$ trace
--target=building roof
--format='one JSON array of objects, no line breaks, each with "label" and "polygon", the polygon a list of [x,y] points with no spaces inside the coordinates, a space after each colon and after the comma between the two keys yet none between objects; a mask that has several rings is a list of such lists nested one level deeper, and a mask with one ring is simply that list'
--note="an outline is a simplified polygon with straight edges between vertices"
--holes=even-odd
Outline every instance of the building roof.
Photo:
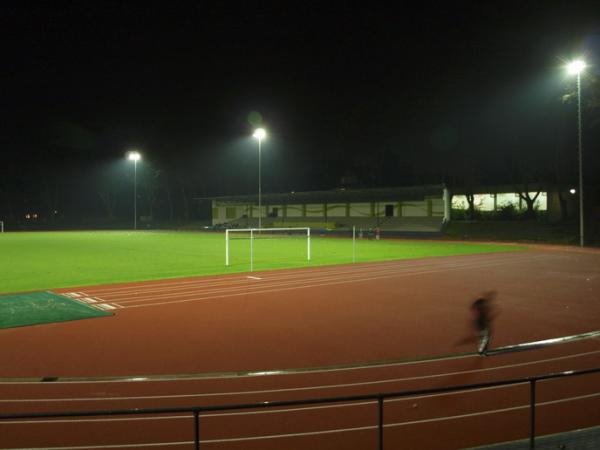
[{"label": "building roof", "polygon": [[[406,187],[401,187],[366,189],[342,189],[326,191],[290,192],[284,193],[262,194],[261,203],[266,204],[295,204],[320,203],[376,202],[422,200],[428,197],[440,198],[443,194],[444,185],[429,185]],[[252,195],[227,196],[198,198],[194,200],[212,200],[224,203],[258,204],[258,194]]]}]

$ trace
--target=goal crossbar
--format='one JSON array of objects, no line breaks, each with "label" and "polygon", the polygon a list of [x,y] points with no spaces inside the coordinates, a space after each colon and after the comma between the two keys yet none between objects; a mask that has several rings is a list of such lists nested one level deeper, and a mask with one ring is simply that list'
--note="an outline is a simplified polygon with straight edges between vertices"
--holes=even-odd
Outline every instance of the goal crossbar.
[{"label": "goal crossbar", "polygon": [[270,232],[302,232],[301,236],[307,238],[307,259],[309,262],[311,258],[310,247],[310,228],[306,227],[295,227],[293,228],[244,228],[246,229],[234,228],[225,230],[226,244],[226,262],[225,260],[226,266],[230,266],[230,241],[233,237],[229,236],[236,233],[246,233],[248,234],[247,238],[250,239],[250,271],[253,271],[253,243],[254,239],[259,239],[263,236],[273,234]]}]

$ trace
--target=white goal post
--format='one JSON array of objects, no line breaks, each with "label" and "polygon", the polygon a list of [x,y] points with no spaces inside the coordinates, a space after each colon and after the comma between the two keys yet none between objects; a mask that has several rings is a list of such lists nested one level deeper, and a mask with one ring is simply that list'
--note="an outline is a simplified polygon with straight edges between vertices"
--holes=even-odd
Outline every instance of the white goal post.
[{"label": "white goal post", "polygon": [[225,262],[226,266],[230,266],[230,243],[231,239],[250,239],[250,271],[253,271],[253,258],[254,260],[253,249],[254,246],[253,241],[256,239],[286,237],[293,233],[301,236],[306,237],[307,259],[309,262],[311,258],[310,233],[310,228],[259,228],[236,229],[225,229],[226,246],[225,253]]}]

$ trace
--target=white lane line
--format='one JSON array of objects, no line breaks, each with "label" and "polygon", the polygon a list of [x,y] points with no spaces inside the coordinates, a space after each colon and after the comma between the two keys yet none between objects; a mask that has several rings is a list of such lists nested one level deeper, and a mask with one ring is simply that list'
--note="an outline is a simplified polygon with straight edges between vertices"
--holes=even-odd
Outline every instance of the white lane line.
[{"label": "white lane line", "polygon": [[[529,409],[530,405],[528,404],[507,408],[470,413],[459,415],[426,419],[423,419],[415,421],[389,424],[383,426],[388,428],[411,425],[424,423],[437,422],[448,420],[452,420],[461,419],[469,417],[475,417],[481,415],[497,414],[498,413],[523,409]],[[600,397],[600,392],[595,392],[589,394],[572,397],[568,397],[560,399],[536,403],[536,409],[543,406],[565,403],[571,401],[583,400],[598,397]]]},{"label": "white lane line", "polygon": [[[430,267],[438,265],[443,266],[447,265],[448,261],[436,259],[435,261],[425,260],[397,260],[380,263],[363,263],[359,265],[329,266],[320,266],[309,269],[294,269],[272,273],[266,273],[264,277],[274,281],[308,276],[312,278],[313,275],[333,273],[334,274],[349,274],[365,272],[380,268],[409,268]],[[133,290],[138,295],[140,291],[147,292],[174,291],[180,286],[183,288],[198,285],[204,287],[211,287],[241,283],[245,281],[246,277],[233,279],[229,278],[213,279],[199,278],[190,281],[162,280],[158,282],[151,282],[141,285],[99,288],[94,291],[104,295],[124,295]],[[464,263],[476,264],[495,261],[515,262],[515,257],[499,257],[495,255],[486,255],[466,255],[470,256],[491,256],[484,258],[479,258],[475,261],[460,261]],[[543,258],[542,255],[528,255],[526,260]]]},{"label": "white lane line", "polygon": [[[177,299],[172,303],[177,303],[225,297],[228,292],[232,296],[246,295],[252,293],[277,292],[277,289],[282,290],[298,289],[347,283],[353,283],[385,278],[402,277],[430,273],[434,273],[445,270],[457,270],[467,268],[475,268],[486,267],[479,264],[477,265],[460,266],[448,267],[443,269],[423,270],[410,270],[402,272],[395,270],[387,270],[373,271],[370,273],[358,274],[359,278],[350,278],[342,276],[317,277],[301,280],[273,282],[261,284],[260,286],[252,286],[230,287],[212,290],[213,291],[202,291],[194,290],[182,293],[158,295],[149,295],[145,297],[138,297],[132,300],[118,300],[122,304],[145,303],[158,300],[162,300],[173,297]],[[157,304],[167,304],[172,302],[154,303],[150,305],[141,304],[128,306],[129,307],[151,306]],[[180,299],[185,296],[194,296],[194,299]],[[207,294],[223,294],[206,296]],[[275,288],[268,290],[263,290],[266,288]],[[281,286],[289,286],[287,289]],[[358,276],[353,274],[351,276]]]},{"label": "white lane line", "polygon": [[[194,289],[181,292],[175,292],[171,291],[167,294],[158,295],[149,293],[138,293],[134,296],[118,298],[119,302],[123,304],[137,303],[147,301],[160,300],[168,298],[180,298],[187,295],[201,296],[208,294],[219,294],[229,292],[241,291],[245,293],[255,289],[294,285],[302,286],[309,282],[316,282],[346,280],[351,281],[355,277],[371,277],[376,275],[405,276],[418,273],[424,269],[408,267],[400,271],[396,268],[372,270],[366,273],[353,274],[343,274],[335,273],[327,275],[323,275],[319,274],[318,276],[296,280],[269,280],[261,285],[261,287],[248,285],[240,286],[228,286],[215,289]],[[445,270],[457,270],[463,268],[475,268],[482,267],[481,263],[475,264],[455,265],[451,267],[443,266],[440,268],[433,266],[427,266],[426,269]],[[489,264],[498,265],[497,261]]]},{"label": "white lane line", "polygon": [[[244,416],[304,412],[343,408],[352,408],[375,405],[378,401],[366,401],[351,403],[343,403],[332,405],[323,405],[281,409],[266,409],[254,411],[202,414],[202,419],[214,418],[221,419],[236,416]],[[0,425],[28,425],[74,423],[99,423],[145,421],[182,420],[191,420],[193,416],[189,415],[173,416],[125,417],[118,418],[84,419],[28,420],[0,421]],[[462,395],[466,393],[508,388],[528,385],[525,383],[515,385],[496,386],[465,391],[389,399],[385,401],[385,405],[401,402],[411,402],[416,399],[435,398]],[[446,416],[392,424],[386,426],[403,426],[452,419],[513,410],[517,409],[528,408],[530,404],[514,407],[469,413],[457,416]],[[583,400],[600,396],[600,392],[595,392],[578,396],[568,397],[536,403],[536,407],[563,403],[569,401]]]},{"label": "white lane line", "polygon": [[112,310],[116,309],[116,307],[110,304],[104,303],[100,303],[102,304],[96,304],[95,306],[100,309],[107,310]]},{"label": "white lane line", "polygon": [[22,447],[16,448],[7,448],[2,450],[82,450],[105,449],[115,449],[138,448],[163,447],[182,446],[184,445],[189,446],[194,444],[194,441],[180,441],[176,442],[152,443],[126,444],[104,445],[80,446],[56,447],[28,447],[24,449]]},{"label": "white lane line", "polygon": [[[152,302],[169,298],[181,299],[182,296],[192,296],[196,299],[207,294],[241,291],[246,292],[253,289],[258,289],[260,286],[240,285],[236,283],[227,283],[219,282],[218,284],[196,283],[199,288],[193,288],[189,285],[179,288],[172,287],[176,283],[171,283],[159,289],[150,289],[152,285],[147,285],[142,288],[136,286],[136,291],[128,294],[124,292],[112,295],[103,295],[108,302],[112,299],[117,300],[120,305]],[[461,265],[455,264],[451,267],[445,265],[432,264],[417,266],[413,265],[409,266],[396,264],[384,266],[379,265],[368,267],[360,272],[354,271],[327,271],[323,270],[316,273],[312,271],[308,279],[309,282],[329,280],[338,280],[345,276],[359,276],[384,274],[397,275],[401,276],[403,272],[414,273],[424,268],[440,270],[457,270],[461,268],[479,268],[490,264],[494,265],[514,262],[510,259],[496,259],[487,261],[467,262]],[[288,285],[295,283],[302,285],[306,284],[307,279],[303,277],[294,281],[291,279],[299,277],[286,275],[281,277],[269,277],[266,283],[259,288]],[[529,259],[537,259],[542,256],[535,256]],[[158,292],[166,293],[157,295]]]},{"label": "white lane line", "polygon": [[[354,407],[375,405],[378,401],[366,401],[347,403],[340,403],[336,404],[298,407],[294,408],[264,409],[250,411],[246,410],[238,412],[223,412],[202,414],[202,419],[211,418],[221,418],[235,416],[246,416],[270,414],[302,412]],[[151,420],[155,421],[164,420],[171,420],[190,419],[191,415],[169,416],[161,416],[129,417],[90,419],[72,419],[20,420],[0,421],[0,425],[5,424],[12,424],[16,425],[23,424],[63,423],[112,422],[121,422]],[[413,401],[416,399],[426,399],[462,395],[469,393],[480,392],[508,388],[513,388],[516,386],[525,386],[522,382],[521,384],[497,386],[473,389],[466,391],[449,392],[408,397],[395,398],[386,400],[385,404]]]},{"label": "white lane line", "polygon": [[[423,270],[418,272],[404,273],[392,273],[387,275],[373,276],[356,279],[325,282],[310,284],[305,284],[284,288],[269,289],[248,291],[240,293],[236,293],[217,295],[206,297],[175,300],[152,303],[147,303],[125,306],[126,309],[133,308],[168,305],[198,301],[213,300],[211,299],[245,296],[251,294],[259,294],[288,291],[299,289],[303,289],[344,284],[358,283],[389,278],[413,276],[424,275],[442,272],[447,272],[464,269],[466,267],[458,266],[456,267],[448,267],[443,269]],[[479,269],[498,265],[498,263],[484,265],[480,264],[468,267],[474,269]],[[121,301],[118,303],[129,303],[126,301]],[[147,300],[152,302],[152,299]]]},{"label": "white lane line", "polygon": [[222,396],[236,396],[262,394],[269,394],[287,392],[309,391],[364,386],[368,386],[411,381],[434,379],[459,375],[483,373],[529,366],[585,356],[600,352],[600,350],[590,352],[525,362],[485,368],[458,371],[399,378],[348,383],[274,389],[251,390],[243,391],[182,394],[139,396],[88,397],[50,398],[6,399],[0,399],[0,403],[7,403],[68,402],[93,402],[116,401],[143,400],[168,399],[199,398]]},{"label": "white lane line", "polygon": [[[175,286],[176,282],[164,284],[159,288],[149,284],[138,288],[135,292],[116,292],[112,295],[119,299],[153,294],[153,298],[157,292],[177,293],[174,295],[179,295],[186,292],[194,293],[209,292],[220,292],[221,290],[246,288],[248,286],[245,282],[248,277],[246,277],[242,280],[231,283],[227,280],[220,281],[215,283],[208,283],[200,281],[189,283],[179,288]],[[285,282],[305,282],[307,278],[311,280],[327,277],[337,276],[369,274],[376,271],[387,270],[416,270],[420,267],[432,267],[432,264],[417,266],[409,266],[396,264],[392,265],[387,264],[368,267],[364,267],[359,270],[319,270],[308,272],[308,278],[305,272],[299,275],[296,273],[288,273],[275,276],[263,277],[272,283]]]},{"label": "white lane line", "polygon": [[[424,268],[439,267],[447,267],[448,261],[432,261],[413,263],[405,260],[403,261],[394,261],[390,263],[379,263],[362,265],[358,267],[350,266],[332,268],[322,267],[315,268],[311,270],[299,270],[287,271],[275,274],[269,274],[264,277],[273,282],[296,279],[300,278],[302,282],[308,278],[312,280],[323,276],[342,275],[368,274],[373,272],[387,269],[398,270],[416,270]],[[207,283],[202,280],[189,283],[182,288],[191,287],[190,284],[197,285],[203,288],[209,288],[222,286],[231,287],[229,280],[222,280],[212,283]],[[173,285],[178,284],[177,282],[172,282],[157,288],[149,284],[143,287],[143,293],[158,292],[164,291],[171,292],[175,289]],[[472,264],[476,265],[481,263],[498,262],[514,262],[513,258],[486,258],[485,260],[479,259],[476,261],[465,261],[459,263],[461,264]],[[126,295],[122,290],[114,290],[115,294]],[[529,257],[537,259],[542,257],[538,255]],[[454,260],[453,265],[460,264]],[[139,295],[140,287],[138,286],[137,294]],[[234,283],[238,284],[237,279]]]},{"label": "white lane line", "polygon": [[[376,425],[371,426],[356,427],[318,431],[282,434],[274,435],[250,436],[245,437],[205,440],[200,441],[202,444],[236,442],[274,439],[294,437],[310,436],[346,432],[351,432],[378,429]],[[497,414],[521,410],[528,410],[531,406],[528,404],[513,407],[483,411],[472,413],[443,417],[406,422],[384,424],[384,428],[392,428],[427,423],[453,420],[457,420],[485,415]],[[571,397],[553,401],[536,403],[536,408],[553,404],[566,403],[564,402],[582,400],[600,396],[600,392],[588,395],[576,397]]]},{"label": "white lane line", "polygon": [[[288,438],[334,434],[353,432],[378,429],[377,425],[366,425],[368,426],[342,428],[314,431],[269,435],[247,436],[232,438],[225,438],[202,440],[199,442],[203,445],[264,440],[283,439]],[[446,421],[452,421],[481,416],[499,414],[530,409],[530,404],[525,404],[512,407],[481,411],[472,413],[426,419],[422,419],[414,421],[389,423],[382,426],[385,428],[392,428]],[[38,448],[28,447],[28,450],[83,450],[103,448],[129,448],[188,445],[193,444],[191,441],[184,442],[165,443],[122,444],[90,446],[48,447]],[[536,408],[569,402],[599,397],[600,393],[595,393],[584,395],[537,403]],[[4,450],[20,450],[15,448]]]}]

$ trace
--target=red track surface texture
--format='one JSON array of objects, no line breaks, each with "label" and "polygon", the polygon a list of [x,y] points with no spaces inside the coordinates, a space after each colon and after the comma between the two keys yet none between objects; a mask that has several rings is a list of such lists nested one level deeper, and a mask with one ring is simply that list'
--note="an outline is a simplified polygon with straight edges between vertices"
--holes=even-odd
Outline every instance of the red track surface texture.
[{"label": "red track surface texture", "polygon": [[[577,334],[600,329],[600,251],[538,248],[529,251],[281,271],[68,289],[64,293],[114,308],[113,317],[0,330],[0,410],[4,413],[146,407],[199,406],[363,394],[465,384],[600,366],[600,342],[595,338],[519,353],[510,353],[483,358],[473,355],[449,357],[475,348],[469,306],[479,293],[496,289],[499,315],[494,323],[493,347]],[[461,448],[526,437],[528,429],[528,385],[386,401],[385,408],[385,448]],[[358,403],[203,415],[202,421],[202,449],[375,449],[377,402]],[[193,428],[190,415],[96,418],[50,421],[0,421],[0,448],[99,448],[192,448]],[[600,375],[538,383],[537,431],[542,434],[600,424]],[[222,372],[242,372],[343,365],[358,367],[265,376],[224,376]],[[142,382],[97,380],[102,377],[217,373],[221,375],[177,379],[171,376]],[[91,381],[44,383],[7,381],[13,377],[94,377]],[[385,360],[398,362],[374,366],[369,363]]]}]

